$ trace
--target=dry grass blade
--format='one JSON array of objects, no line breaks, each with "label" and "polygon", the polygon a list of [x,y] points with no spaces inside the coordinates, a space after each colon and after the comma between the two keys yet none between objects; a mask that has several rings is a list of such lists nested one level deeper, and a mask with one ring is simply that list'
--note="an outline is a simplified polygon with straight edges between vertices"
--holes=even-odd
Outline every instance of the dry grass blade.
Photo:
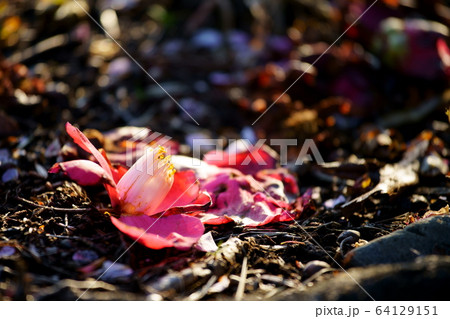
[{"label": "dry grass blade", "polygon": [[247,265],[248,261],[247,257],[244,257],[242,264],[242,266],[239,283],[236,293],[235,298],[236,301],[239,301],[243,299],[245,289],[245,285],[247,277],[248,266]]}]

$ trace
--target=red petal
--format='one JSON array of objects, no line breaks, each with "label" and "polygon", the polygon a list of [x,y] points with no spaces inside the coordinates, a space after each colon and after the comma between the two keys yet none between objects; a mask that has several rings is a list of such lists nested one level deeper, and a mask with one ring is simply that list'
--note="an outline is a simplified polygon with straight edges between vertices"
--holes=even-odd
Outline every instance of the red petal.
[{"label": "red petal", "polygon": [[234,219],[228,216],[219,216],[214,213],[216,212],[211,212],[213,213],[208,213],[202,214],[200,218],[202,222],[206,225],[220,225],[232,222],[234,221]]},{"label": "red petal", "polygon": [[111,170],[110,164],[81,131],[67,122],[66,125],[66,129],[67,133],[71,136],[75,143],[79,146],[84,150],[92,154],[96,159],[108,175],[108,179],[113,181],[111,185],[105,185],[113,207],[119,205],[119,199],[118,194],[116,190],[116,185],[114,181],[114,177]]},{"label": "red petal", "polygon": [[277,156],[276,152],[266,145],[264,145],[260,148],[247,150],[236,154],[220,151],[212,151],[205,154],[204,161],[209,164],[215,165],[219,167],[228,167],[237,169],[245,174],[254,174],[263,169],[272,169],[276,167],[277,161]]},{"label": "red petal", "polygon": [[160,218],[155,218],[143,215],[137,216],[123,216],[119,219],[111,217],[112,223],[123,233],[147,247],[153,249],[160,249],[170,247],[174,247],[181,250],[186,250],[192,247],[200,238],[204,232],[204,227],[200,219],[191,216],[183,215],[176,215]]},{"label": "red petal", "polygon": [[163,216],[167,216],[185,213],[193,213],[207,210],[211,206],[212,200],[209,194],[204,192],[200,192],[200,188],[199,183],[193,170],[188,170],[184,171],[176,172],[174,178],[174,182],[170,190],[165,198],[155,211],[159,213],[151,215],[154,217]]},{"label": "red petal", "polygon": [[56,173],[62,171],[72,180],[83,186],[88,186],[97,185],[103,183],[113,185],[114,181],[110,178],[103,168],[97,164],[91,161],[87,160],[75,160],[66,162],[57,163],[48,171],[51,173]]},{"label": "red petal", "polygon": [[99,163],[102,168],[106,171],[106,172],[112,181],[113,177],[109,163],[106,160],[102,155],[89,140],[79,129],[73,126],[68,122],[66,124],[66,130],[69,135],[73,138],[74,142],[84,150],[92,154],[96,159]]},{"label": "red petal", "polygon": [[282,182],[284,186],[285,191],[291,194],[295,195],[299,194],[299,189],[295,177],[289,173],[286,169],[282,168],[279,168],[275,169],[271,169],[263,170],[257,173],[255,176],[258,180],[265,180],[266,176],[274,178]]},{"label": "red petal", "polygon": [[450,49],[447,45],[447,44],[445,40],[441,38],[439,38],[436,45],[439,56],[441,59],[446,72],[449,76],[450,74]]},{"label": "red petal", "polygon": [[129,169],[121,165],[117,165],[113,167],[112,172],[114,177],[114,181],[115,180],[117,184],[118,182],[128,170]]},{"label": "red petal", "polygon": [[194,172],[195,171],[189,170],[186,171],[176,172],[174,177],[174,181],[172,186],[167,195],[155,211],[157,212],[161,212],[165,211],[170,208],[174,207],[178,207],[187,205],[195,201],[199,196],[200,187]]},{"label": "red petal", "polygon": [[209,194],[205,192],[201,192],[195,201],[187,205],[169,208],[164,211],[151,215],[152,217],[167,216],[179,214],[183,214],[196,215],[206,210],[210,207],[212,203],[212,199]]},{"label": "red petal", "polygon": [[122,177],[128,170],[129,169],[125,167],[119,164],[120,165],[113,166],[107,155],[105,150],[104,149],[100,149],[99,151],[106,161],[111,169],[112,173],[115,183],[118,183]]}]

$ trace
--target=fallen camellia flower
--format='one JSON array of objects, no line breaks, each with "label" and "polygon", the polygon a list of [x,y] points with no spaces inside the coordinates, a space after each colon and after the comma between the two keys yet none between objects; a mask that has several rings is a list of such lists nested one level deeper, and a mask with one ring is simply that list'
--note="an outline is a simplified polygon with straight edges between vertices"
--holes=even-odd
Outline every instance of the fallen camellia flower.
[{"label": "fallen camellia flower", "polygon": [[[214,250],[216,246],[209,233],[204,235],[204,224],[217,225],[233,221],[244,226],[255,227],[275,222],[290,221],[298,217],[310,200],[310,194],[306,193],[294,201],[299,192],[295,178],[284,169],[276,167],[278,154],[267,146],[256,148],[240,142],[228,150],[207,159],[210,163],[189,157],[173,155],[172,159],[166,156],[163,149],[148,148],[142,157],[128,170],[121,166],[115,167],[110,164],[105,153],[100,153],[79,130],[67,123],[67,132],[80,147],[94,155],[100,165],[87,160],[80,160],[55,164],[51,172],[63,171],[68,176],[82,185],[91,185],[102,181],[108,191],[113,207],[123,214],[119,219],[112,217],[113,224],[121,231],[149,248],[157,249],[168,247],[187,249],[193,246],[202,250]],[[150,176],[144,173],[149,168],[154,170]]]},{"label": "fallen camellia flower", "polygon": [[52,173],[64,172],[68,177],[82,185],[92,185],[102,182],[107,190],[113,207],[123,215],[119,219],[111,217],[112,222],[120,231],[149,248],[158,249],[169,247],[174,247],[178,249],[188,249],[197,243],[196,247],[201,250],[214,250],[215,244],[207,233],[201,241],[205,229],[199,218],[183,214],[187,212],[191,213],[206,209],[212,201],[207,194],[200,192],[196,177],[193,171],[176,172],[163,147],[153,148],[149,147],[129,170],[112,166],[105,154],[96,149],[83,133],[69,123],[66,123],[66,130],[77,145],[94,156],[100,165],[88,160],[78,160],[56,164],[48,171]]}]

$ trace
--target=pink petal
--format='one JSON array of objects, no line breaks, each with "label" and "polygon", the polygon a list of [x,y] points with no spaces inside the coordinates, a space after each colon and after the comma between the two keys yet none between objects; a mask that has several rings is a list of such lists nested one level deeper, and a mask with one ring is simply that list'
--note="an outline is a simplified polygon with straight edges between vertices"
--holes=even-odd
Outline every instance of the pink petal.
[{"label": "pink petal", "polygon": [[103,168],[97,164],[91,161],[87,160],[74,160],[65,162],[57,163],[52,166],[49,171],[51,173],[56,173],[62,171],[66,175],[72,180],[83,186],[90,186],[97,185],[103,183],[113,185],[114,181],[111,179]]},{"label": "pink petal", "polygon": [[123,216],[119,219],[111,217],[112,223],[123,233],[147,247],[153,249],[160,249],[170,247],[174,247],[181,250],[186,250],[190,248],[200,239],[204,232],[204,227],[201,221],[195,217],[184,215],[176,215],[159,218],[155,218],[143,215],[137,216]]},{"label": "pink petal", "polygon": [[205,154],[204,159],[206,163],[220,167],[228,167],[237,169],[245,174],[254,174],[263,169],[272,169],[276,167],[277,161],[277,156],[276,152],[266,145],[264,145],[260,148],[251,148],[237,154],[221,151],[212,151]]},{"label": "pink petal", "polygon": [[154,217],[175,215],[178,214],[192,214],[207,210],[210,206],[212,202],[211,196],[205,192],[200,192],[199,183],[195,175],[194,171],[190,170],[185,171],[176,172],[174,178],[174,182],[169,192],[163,201],[155,211],[159,213],[150,215]]},{"label": "pink petal", "polygon": [[[99,151],[111,169],[111,172],[115,183],[118,184],[120,180],[125,174],[128,170],[129,169],[119,164],[114,167],[111,163],[107,155],[105,150],[102,149]],[[105,185],[106,188],[110,198],[112,206],[116,207],[120,205],[120,200],[118,191],[116,185]]]},{"label": "pink petal", "polygon": [[[218,196],[218,208],[209,210],[208,212],[217,216],[223,215],[223,217],[233,219],[236,223],[251,227],[261,226],[273,222],[285,221],[289,220],[286,215],[286,210],[279,205],[278,202],[268,197],[262,193],[258,193],[254,195],[245,191],[240,191],[240,194],[233,198],[231,203],[225,203],[223,199],[230,198],[230,195]],[[216,224],[218,220],[214,218],[212,221]],[[207,219],[204,224],[211,224]],[[225,219],[220,220],[225,222]]]},{"label": "pink petal", "polygon": [[[200,214],[202,221],[206,224],[218,225],[232,221],[243,225],[252,227],[259,226],[274,222],[287,221],[292,220],[295,216],[290,213],[290,207],[287,200],[275,199],[267,194],[263,184],[257,181],[252,177],[248,175],[232,175],[225,173],[209,179],[202,185],[202,189],[210,193],[213,199],[213,204],[209,210],[205,213]],[[280,198],[286,198],[285,194],[281,194]],[[273,181],[279,181],[273,178],[269,178]]]}]

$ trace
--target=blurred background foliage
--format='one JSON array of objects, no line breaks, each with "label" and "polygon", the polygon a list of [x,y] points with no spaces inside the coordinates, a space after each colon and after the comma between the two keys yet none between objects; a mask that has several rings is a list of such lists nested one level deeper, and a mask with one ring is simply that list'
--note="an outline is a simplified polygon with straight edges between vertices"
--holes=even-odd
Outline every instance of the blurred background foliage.
[{"label": "blurred background foliage", "polygon": [[[383,134],[389,137],[397,134],[409,139],[438,120],[444,121],[450,74],[450,55],[448,47],[450,13],[449,0],[380,0],[376,2],[361,0],[287,0],[279,1],[257,0],[194,0],[168,1],[110,0],[96,1],[72,0],[10,1],[2,0],[0,4],[0,108],[0,135],[4,137],[30,133],[40,128],[60,128],[67,119],[83,128],[90,127],[102,131],[125,125],[145,126],[174,137],[188,146],[195,137],[249,138],[252,142],[258,138],[314,138],[329,161],[345,156],[345,146],[352,144],[355,138]],[[265,110],[269,111],[252,125]],[[171,95],[166,94],[156,82]]]}]

